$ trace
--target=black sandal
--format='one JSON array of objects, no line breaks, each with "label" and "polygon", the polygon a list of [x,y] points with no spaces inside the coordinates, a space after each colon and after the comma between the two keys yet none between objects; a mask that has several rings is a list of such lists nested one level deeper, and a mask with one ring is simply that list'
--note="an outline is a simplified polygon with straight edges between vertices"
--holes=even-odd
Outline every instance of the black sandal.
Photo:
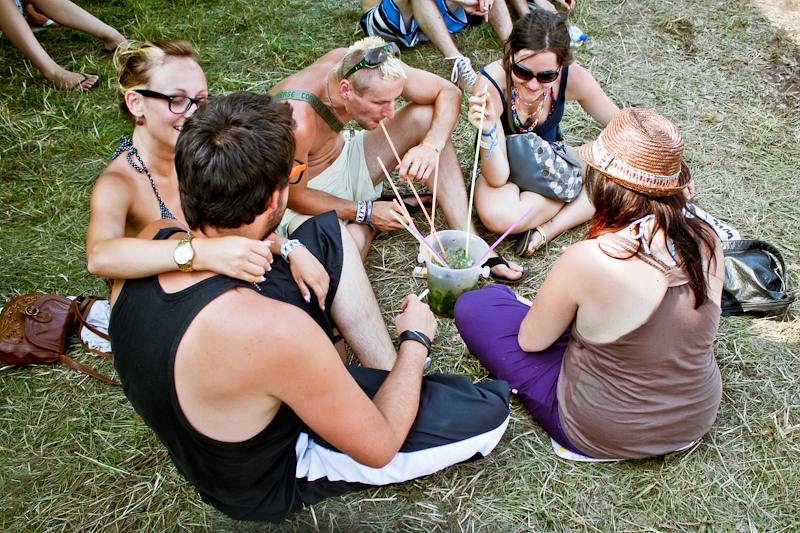
[{"label": "black sandal", "polygon": [[[498,276],[490,272],[490,277],[496,281],[508,285],[516,284],[524,280],[529,275],[530,271],[528,265],[522,264],[523,269],[522,274],[519,278],[514,280],[504,277]],[[498,255],[498,256],[487,259],[481,266],[492,268],[495,266],[501,265],[510,266],[508,262],[503,257]]]}]

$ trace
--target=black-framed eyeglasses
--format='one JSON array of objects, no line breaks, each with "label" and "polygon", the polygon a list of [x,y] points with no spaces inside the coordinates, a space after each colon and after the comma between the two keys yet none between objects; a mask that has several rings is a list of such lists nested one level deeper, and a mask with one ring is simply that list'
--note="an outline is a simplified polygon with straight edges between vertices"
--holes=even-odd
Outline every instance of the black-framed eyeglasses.
[{"label": "black-framed eyeglasses", "polygon": [[199,107],[205,104],[211,97],[209,96],[204,96],[196,98],[188,97],[190,96],[178,95],[172,96],[149,90],[143,89],[139,89],[134,91],[143,96],[148,97],[166,100],[169,102],[169,110],[175,114],[182,114],[187,112],[193,104]]},{"label": "black-framed eyeglasses", "polygon": [[540,83],[550,83],[556,80],[559,74],[560,69],[538,72],[540,73],[535,73],[531,70],[515,62],[513,55],[512,56],[512,73],[518,78],[524,81],[529,81],[534,78]]},{"label": "black-framed eyeglasses", "polygon": [[[307,168],[307,164],[301,162],[295,159],[295,165],[293,165],[292,169],[289,175],[290,180],[289,183],[291,185],[299,183],[301,181],[305,171]],[[296,175],[297,177],[293,182],[292,180]]]},{"label": "black-framed eyeglasses", "polygon": [[389,43],[385,45],[368,50],[364,55],[360,62],[355,65],[345,74],[344,78],[347,78],[354,73],[363,68],[376,68],[386,61],[390,54],[400,59],[400,50],[396,43]]}]

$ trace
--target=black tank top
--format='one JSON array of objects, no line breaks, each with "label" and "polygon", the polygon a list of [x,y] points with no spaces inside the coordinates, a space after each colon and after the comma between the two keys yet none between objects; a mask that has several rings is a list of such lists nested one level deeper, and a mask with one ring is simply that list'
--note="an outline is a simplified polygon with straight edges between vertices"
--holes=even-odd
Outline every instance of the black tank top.
[{"label": "black tank top", "polygon": [[[162,290],[156,276],[135,280],[127,280],[112,310],[109,331],[114,349],[114,365],[121,379],[125,393],[133,407],[166,447],[178,471],[199,490],[203,500],[234,519],[280,521],[301,504],[295,501],[295,441],[305,426],[291,409],[284,403],[271,423],[259,434],[243,442],[227,443],[208,438],[194,430],[180,409],[174,385],[174,365],[176,349],[192,320],[208,303],[233,287],[253,287],[242,281],[222,276],[214,276],[176,293],[167,294]],[[180,230],[175,227],[158,232],[154,240],[162,240]]]}]

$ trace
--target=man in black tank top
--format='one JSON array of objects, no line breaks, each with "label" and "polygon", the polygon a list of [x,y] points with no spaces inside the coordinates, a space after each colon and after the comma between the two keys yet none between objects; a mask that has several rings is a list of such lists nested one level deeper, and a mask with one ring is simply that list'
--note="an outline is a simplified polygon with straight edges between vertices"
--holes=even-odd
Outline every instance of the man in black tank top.
[{"label": "man in black tank top", "polygon": [[[488,454],[502,437],[508,422],[508,383],[497,381],[474,385],[464,377],[436,374],[423,377],[423,369],[437,325],[428,307],[412,295],[407,297],[395,322],[401,348],[395,353],[354,243],[343,233],[333,212],[307,220],[293,235],[302,239],[286,247],[258,287],[213,273],[191,271],[191,247],[185,230],[163,220],[147,227],[141,238],[174,239],[183,271],[114,283],[110,329],[116,367],[131,404],[166,447],[178,471],[198,489],[203,500],[235,519],[280,521],[299,508],[348,491],[404,481]],[[175,150],[182,207],[194,239],[225,235],[262,239],[276,226],[285,208],[287,185],[295,150],[291,109],[266,95],[238,93],[213,100],[186,122]],[[305,302],[290,273],[292,255],[303,249],[314,254],[330,275],[330,287],[324,308]],[[344,365],[331,341],[334,322],[364,366]]]}]

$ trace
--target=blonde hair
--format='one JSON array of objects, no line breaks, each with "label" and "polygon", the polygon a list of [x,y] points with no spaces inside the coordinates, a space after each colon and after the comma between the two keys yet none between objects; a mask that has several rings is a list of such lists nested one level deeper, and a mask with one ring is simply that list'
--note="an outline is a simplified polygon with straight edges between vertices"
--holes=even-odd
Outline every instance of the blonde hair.
[{"label": "blonde hair", "polygon": [[[356,42],[350,46],[347,52],[334,68],[337,82],[345,78],[345,74],[362,60],[365,54],[372,49],[380,48],[388,43],[379,37],[366,37]],[[353,74],[348,78],[351,82],[355,91],[360,94],[370,85],[365,78],[364,72],[368,70],[379,70],[382,80],[393,81],[406,78],[401,59],[389,54],[387,58],[377,69],[361,69]]]},{"label": "blonde hair", "polygon": [[153,70],[162,65],[169,58],[189,58],[200,64],[200,60],[192,45],[185,41],[177,40],[160,40],[156,41],[129,41],[118,48],[114,56],[114,63],[118,76],[118,89],[123,97],[120,106],[121,111],[132,123],[134,119],[124,100],[124,94],[129,90],[146,88],[150,80]]}]

